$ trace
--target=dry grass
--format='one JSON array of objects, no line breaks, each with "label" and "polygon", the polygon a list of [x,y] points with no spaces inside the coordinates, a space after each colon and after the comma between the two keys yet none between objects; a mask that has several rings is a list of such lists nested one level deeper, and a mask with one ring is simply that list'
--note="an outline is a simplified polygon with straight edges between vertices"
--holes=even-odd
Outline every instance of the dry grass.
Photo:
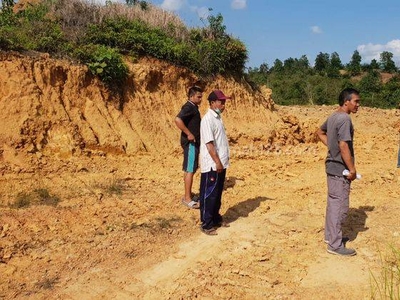
[{"label": "dry grass", "polygon": [[178,16],[170,12],[168,12],[148,2],[148,8],[144,10],[138,5],[129,6],[121,3],[113,3],[110,5],[101,5],[93,1],[77,0],[62,0],[51,6],[50,15],[62,21],[64,32],[68,32],[70,36],[75,35],[75,39],[79,37],[79,32],[90,24],[101,24],[104,20],[109,19],[124,18],[128,20],[140,20],[153,27],[160,28],[172,35],[176,38],[181,40],[187,37],[188,29]]},{"label": "dry grass", "polygon": [[50,194],[50,192],[45,188],[38,188],[28,193],[24,192],[18,194],[14,202],[8,206],[17,209],[24,208],[28,207],[32,205],[42,205],[57,206],[60,201],[60,198],[54,195]]},{"label": "dry grass", "polygon": [[372,273],[371,296],[372,299],[381,299],[400,300],[400,250],[395,247],[391,247],[391,253],[386,257],[381,259],[382,264],[381,273],[376,276],[375,277]]}]

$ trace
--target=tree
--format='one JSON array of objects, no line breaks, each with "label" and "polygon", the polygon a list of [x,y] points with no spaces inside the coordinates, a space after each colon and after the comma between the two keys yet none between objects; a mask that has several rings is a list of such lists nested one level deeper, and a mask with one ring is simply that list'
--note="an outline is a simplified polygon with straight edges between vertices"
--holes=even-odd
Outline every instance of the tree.
[{"label": "tree", "polygon": [[[8,26],[15,23],[16,21],[15,16],[13,12],[14,1],[12,0],[0,0],[0,30],[2,26]],[[2,43],[3,45],[2,37],[0,37],[0,47]]]},{"label": "tree", "polygon": [[351,60],[347,68],[350,73],[352,76],[359,75],[361,72],[361,60],[362,60],[361,56],[357,50],[355,50],[351,58]]},{"label": "tree", "polygon": [[296,63],[295,59],[294,59],[290,57],[291,58],[286,59],[284,62],[284,70],[287,72],[294,72]]},{"label": "tree", "polygon": [[328,71],[328,77],[336,77],[336,78],[340,76],[340,71],[342,68],[343,67],[338,53],[337,52],[333,52],[331,55],[330,59],[330,63]]},{"label": "tree", "polygon": [[314,69],[318,72],[325,75],[330,65],[330,63],[329,54],[320,52],[317,56],[315,60],[315,62]]},{"label": "tree", "polygon": [[269,68],[267,63],[262,63],[259,68],[259,72],[263,74],[268,74]]},{"label": "tree", "polygon": [[126,0],[126,4],[132,6],[139,4],[142,10],[144,10],[148,9],[148,3],[146,1],[134,0]]},{"label": "tree", "polygon": [[381,100],[380,93],[382,89],[382,84],[380,74],[377,70],[372,70],[367,73],[367,75],[362,78],[358,84],[358,88],[360,92],[363,96],[363,102],[366,106],[370,106],[375,107],[381,105]]},{"label": "tree", "polygon": [[226,31],[226,27],[223,23],[223,17],[220,13],[215,16],[211,15],[210,14],[207,18],[209,25],[208,27],[212,38],[215,39],[222,39],[227,37]]},{"label": "tree", "polygon": [[251,68],[251,66],[248,70],[249,81],[252,82],[253,82],[259,85],[262,85],[266,83],[268,78],[268,71],[269,71],[267,63],[262,63],[259,68]]},{"label": "tree", "polygon": [[393,60],[393,53],[387,51],[383,51],[380,55],[380,62],[381,70],[385,72],[392,73],[396,72],[397,70],[397,69]]},{"label": "tree", "polygon": [[333,52],[331,55],[330,60],[330,64],[332,68],[339,70],[343,68],[343,66],[340,58],[338,53],[337,52]]},{"label": "tree", "polygon": [[376,59],[372,59],[370,64],[370,68],[373,70],[375,70],[379,69],[379,65]]},{"label": "tree", "polygon": [[306,55],[302,55],[298,61],[298,68],[302,70],[303,71],[307,71],[311,68],[310,67],[309,61]]},{"label": "tree", "polygon": [[274,62],[273,68],[272,68],[274,72],[277,72],[278,73],[283,71],[283,64],[281,60],[277,59]]},{"label": "tree", "polygon": [[14,4],[14,0],[4,0],[0,1],[2,5],[0,6],[5,9],[9,9],[13,7],[15,3]]},{"label": "tree", "polygon": [[383,103],[383,107],[388,108],[398,107],[400,103],[400,75],[396,75],[390,79],[383,87],[382,93]]}]

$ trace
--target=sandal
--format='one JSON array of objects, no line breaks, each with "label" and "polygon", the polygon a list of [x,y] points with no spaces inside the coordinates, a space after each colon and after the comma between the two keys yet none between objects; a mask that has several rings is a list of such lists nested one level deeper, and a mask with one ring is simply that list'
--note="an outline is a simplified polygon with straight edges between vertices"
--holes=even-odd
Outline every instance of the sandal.
[{"label": "sandal", "polygon": [[183,205],[184,205],[191,209],[199,209],[200,207],[199,203],[192,200],[190,202],[186,202],[185,199],[182,199],[181,201]]},{"label": "sandal", "polygon": [[226,227],[224,228],[230,227],[230,224],[224,221],[222,221],[220,222],[215,225],[214,224],[214,228],[215,228]]},{"label": "sandal", "polygon": [[201,231],[206,234],[209,235],[218,235],[218,234],[215,228],[207,229],[205,229],[201,227]]}]

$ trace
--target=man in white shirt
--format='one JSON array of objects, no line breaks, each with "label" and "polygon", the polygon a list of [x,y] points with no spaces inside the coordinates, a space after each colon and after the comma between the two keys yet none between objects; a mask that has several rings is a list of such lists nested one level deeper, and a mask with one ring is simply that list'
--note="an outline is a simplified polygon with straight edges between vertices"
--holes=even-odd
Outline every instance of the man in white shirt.
[{"label": "man in white shirt", "polygon": [[210,107],[201,121],[200,130],[201,141],[200,148],[200,161],[201,171],[200,194],[200,209],[201,231],[209,235],[217,235],[216,228],[221,227],[229,227],[229,224],[223,222],[222,217],[219,212],[221,205],[221,200],[226,173],[226,169],[229,165],[229,147],[227,138],[222,120],[221,115],[225,108],[225,101],[231,97],[225,96],[221,90],[214,90],[208,97]]}]

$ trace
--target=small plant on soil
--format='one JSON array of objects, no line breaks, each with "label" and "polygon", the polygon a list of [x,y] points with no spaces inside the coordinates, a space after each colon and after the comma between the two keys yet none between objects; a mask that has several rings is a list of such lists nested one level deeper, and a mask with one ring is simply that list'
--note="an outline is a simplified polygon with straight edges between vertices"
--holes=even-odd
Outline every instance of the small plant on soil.
[{"label": "small plant on soil", "polygon": [[391,252],[389,256],[384,259],[381,258],[382,264],[381,273],[377,276],[371,275],[372,279],[371,282],[371,299],[381,299],[400,300],[400,249],[391,246]]},{"label": "small plant on soil", "polygon": [[121,180],[113,180],[107,187],[106,185],[106,190],[108,194],[112,195],[114,194],[119,196],[123,194],[122,193],[124,189],[123,181]]},{"label": "small plant on soil", "polygon": [[16,209],[28,207],[32,205],[42,205],[57,206],[60,201],[59,197],[50,194],[50,192],[46,189],[44,188],[34,189],[33,191],[28,193],[24,192],[18,194],[15,201],[9,205],[12,208],[16,208]]},{"label": "small plant on soil", "polygon": [[15,208],[17,209],[26,207],[30,206],[31,203],[33,199],[32,198],[30,194],[23,193],[19,193],[17,196],[15,201],[11,204],[10,205],[11,208]]},{"label": "small plant on soil", "polygon": [[53,289],[54,285],[58,282],[58,278],[45,278],[45,279],[37,283],[36,286],[41,289],[45,289],[48,290]]},{"label": "small plant on soil", "polygon": [[164,218],[159,217],[161,218],[156,218],[156,222],[157,222],[159,227],[163,229],[168,228],[169,228],[173,227],[173,223],[176,222],[178,222],[182,219],[178,218],[172,218],[168,219]]}]

